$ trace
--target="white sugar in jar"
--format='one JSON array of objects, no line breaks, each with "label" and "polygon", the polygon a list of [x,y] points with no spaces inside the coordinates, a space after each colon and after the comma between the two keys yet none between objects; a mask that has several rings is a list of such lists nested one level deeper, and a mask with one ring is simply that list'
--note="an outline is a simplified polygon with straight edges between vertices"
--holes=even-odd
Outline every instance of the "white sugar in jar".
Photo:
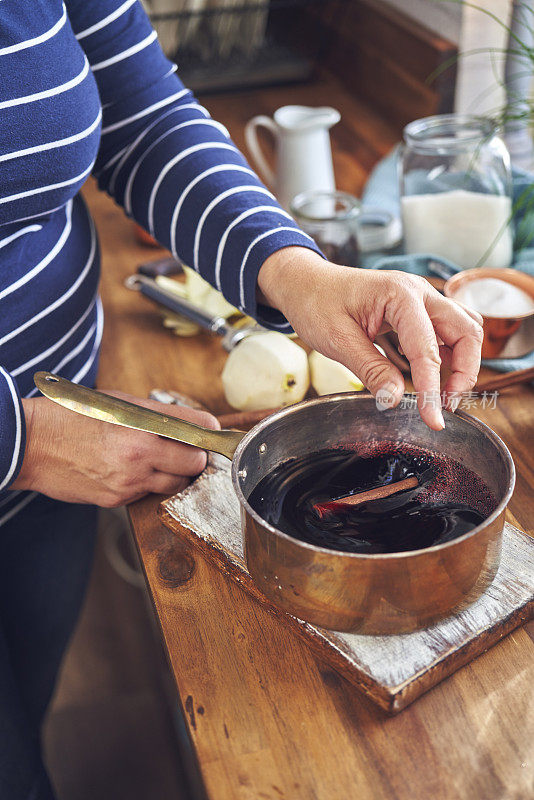
[{"label": "white sugar in jar", "polygon": [[497,135],[493,122],[489,119],[452,114],[426,118],[410,123],[405,129],[400,163],[401,203],[405,251],[410,254],[427,254],[448,259],[462,268],[483,267],[507,267],[511,263],[513,250],[510,158],[503,142]]}]

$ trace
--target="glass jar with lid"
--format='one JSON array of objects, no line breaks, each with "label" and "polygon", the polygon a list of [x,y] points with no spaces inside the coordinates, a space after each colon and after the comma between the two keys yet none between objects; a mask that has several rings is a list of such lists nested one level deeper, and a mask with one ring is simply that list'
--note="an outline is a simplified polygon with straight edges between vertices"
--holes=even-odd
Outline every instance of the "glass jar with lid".
[{"label": "glass jar with lid", "polygon": [[414,121],[404,128],[404,144],[401,149],[400,166],[401,205],[405,251],[410,254],[425,254],[446,258],[464,269],[478,266],[505,267],[511,263],[513,250],[511,172],[509,155],[493,121],[482,117],[450,114],[430,117]]}]

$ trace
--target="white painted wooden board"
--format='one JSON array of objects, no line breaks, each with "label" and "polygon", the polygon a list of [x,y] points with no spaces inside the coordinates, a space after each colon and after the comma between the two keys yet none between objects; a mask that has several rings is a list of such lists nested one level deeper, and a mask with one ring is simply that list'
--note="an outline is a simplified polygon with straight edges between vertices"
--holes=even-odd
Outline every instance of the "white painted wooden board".
[{"label": "white painted wooden board", "polygon": [[[504,534],[501,566],[491,587],[469,608],[424,630],[402,635],[376,636],[338,633],[319,628],[282,612],[296,632],[306,637],[322,657],[389,712],[397,712],[421,694],[489,647],[511,630],[531,617],[534,607],[534,539],[507,523]],[[173,520],[192,533],[191,540],[202,545],[201,549],[230,575],[257,596],[244,561],[239,504],[232,487],[229,462],[221,456],[211,456],[208,468],[190,487],[162,504],[162,519],[171,528]],[[265,604],[272,605],[265,597]]]}]

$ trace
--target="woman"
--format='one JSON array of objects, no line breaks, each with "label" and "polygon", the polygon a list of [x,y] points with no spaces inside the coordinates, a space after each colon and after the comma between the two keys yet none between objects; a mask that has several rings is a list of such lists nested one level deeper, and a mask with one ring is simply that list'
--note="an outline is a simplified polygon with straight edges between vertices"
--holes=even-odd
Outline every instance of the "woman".
[{"label": "woman", "polygon": [[[206,456],[201,451],[71,414],[36,394],[32,378],[36,370],[50,370],[91,386],[95,381],[103,319],[97,292],[99,254],[95,228],[78,191],[89,174],[144,228],[223,292],[230,301],[268,327],[289,332],[291,325],[309,345],[353,369],[375,395],[380,390],[396,405],[403,392],[402,375],[370,343],[384,324],[395,328],[410,364],[416,389],[428,399],[439,392],[440,353],[449,359],[453,371],[446,388],[457,392],[472,388],[479,368],[481,336],[480,319],[445,300],[421,279],[403,274],[350,269],[328,263],[254,175],[220,124],[214,122],[183,85],[162,53],[149,22],[137,0],[1,0],[0,13],[0,525],[0,796],[9,800],[54,797],[40,758],[39,731],[61,657],[80,605],[94,537],[95,505],[112,506],[129,502],[149,492],[174,493],[203,468]],[[433,429],[444,427],[439,403],[420,403],[421,416]],[[176,409],[176,415],[215,426],[212,416]]]}]

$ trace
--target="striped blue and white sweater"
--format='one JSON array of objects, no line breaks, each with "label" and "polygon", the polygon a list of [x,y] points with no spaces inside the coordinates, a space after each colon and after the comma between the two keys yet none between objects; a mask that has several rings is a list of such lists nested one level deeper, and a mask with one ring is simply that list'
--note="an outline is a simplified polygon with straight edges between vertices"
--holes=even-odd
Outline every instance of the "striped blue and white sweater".
[{"label": "striped blue and white sweater", "polygon": [[8,490],[21,466],[25,445],[25,427],[21,398],[36,395],[32,377],[35,370],[49,370],[90,385],[95,379],[104,315],[98,298],[99,254],[95,228],[78,190],[92,171],[101,186],[134,218],[185,263],[195,268],[233,303],[266,325],[284,330],[288,323],[275,311],[255,306],[256,276],[266,257],[287,245],[314,246],[253,173],[221,124],[215,122],[180,81],[172,64],[164,57],[149,21],[137,0],[0,0],[0,525],[31,501],[33,494]]}]

